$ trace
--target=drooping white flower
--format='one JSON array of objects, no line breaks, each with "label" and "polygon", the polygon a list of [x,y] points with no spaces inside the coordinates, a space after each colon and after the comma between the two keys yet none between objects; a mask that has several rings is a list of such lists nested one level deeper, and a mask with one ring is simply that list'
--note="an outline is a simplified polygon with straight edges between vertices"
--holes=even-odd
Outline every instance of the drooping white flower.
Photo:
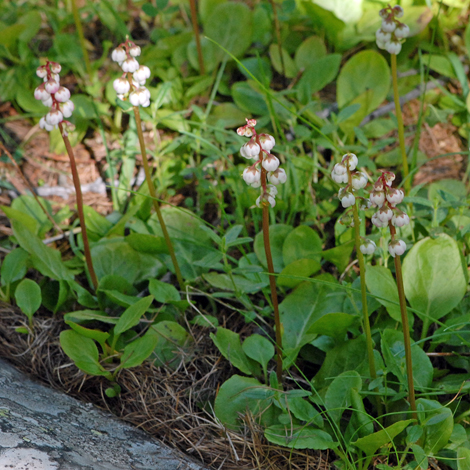
[{"label": "drooping white flower", "polygon": [[383,222],[383,221],[379,219],[377,213],[374,213],[372,217],[371,216],[371,221],[376,227],[381,228],[388,226],[388,221]]},{"label": "drooping white flower", "polygon": [[287,180],[287,175],[284,169],[280,168],[276,170],[268,173],[267,178],[270,183],[274,185],[282,184],[286,182]]},{"label": "drooping white flower", "polygon": [[113,87],[117,94],[121,94],[124,95],[128,93],[130,89],[130,85],[128,80],[125,78],[121,77],[114,80],[113,85]]},{"label": "drooping white flower", "polygon": [[61,71],[61,66],[59,63],[55,62],[49,62],[49,66],[52,73],[56,75],[58,75]]},{"label": "drooping white flower", "polygon": [[263,168],[267,171],[269,172],[273,172],[277,170],[280,164],[280,163],[279,159],[272,154],[269,154],[264,156],[262,163]]},{"label": "drooping white flower", "polygon": [[382,191],[372,191],[369,196],[371,204],[380,207],[384,204],[385,200],[385,193]]},{"label": "drooping white flower", "polygon": [[397,240],[393,242],[391,242],[388,246],[388,250],[391,256],[395,258],[396,255],[400,256],[403,255],[406,250],[406,243],[402,240]]},{"label": "drooping white flower", "polygon": [[141,49],[139,46],[135,45],[133,45],[129,50],[129,54],[133,57],[137,57],[141,55]]},{"label": "drooping white flower", "polygon": [[347,169],[345,165],[342,163],[336,163],[334,167],[332,172],[338,175],[343,175],[347,173]]},{"label": "drooping white flower", "polygon": [[242,147],[240,151],[241,155],[245,158],[252,159],[257,159],[259,155],[261,150],[259,145],[254,141],[250,141],[246,143],[242,146]]},{"label": "drooping white flower", "polygon": [[395,17],[395,18],[399,18],[403,17],[404,13],[404,12],[403,8],[399,5],[397,5],[392,8],[392,12]]},{"label": "drooping white flower", "polygon": [[391,188],[387,191],[386,197],[388,202],[393,206],[397,205],[397,204],[401,203],[404,197],[404,193],[401,189]]},{"label": "drooping white flower", "polygon": [[36,100],[47,101],[51,96],[45,89],[44,84],[41,84],[40,86],[36,88],[34,92],[34,96]]},{"label": "drooping white flower", "polygon": [[137,106],[141,105],[145,107],[149,106],[150,93],[148,89],[144,87],[141,87],[136,90],[130,93],[129,97],[129,101],[133,106]]},{"label": "drooping white flower", "polygon": [[45,78],[47,75],[47,71],[46,66],[42,65],[44,66],[39,66],[36,71],[36,75],[40,78]]},{"label": "drooping white flower", "polygon": [[45,122],[51,126],[55,126],[59,124],[59,123],[63,121],[63,115],[61,111],[57,110],[50,110],[45,117]]},{"label": "drooping white flower", "polygon": [[136,82],[140,85],[144,85],[146,81],[150,76],[151,73],[150,68],[144,65],[140,65],[139,69],[133,73],[133,77]]},{"label": "drooping white flower", "polygon": [[114,49],[111,56],[112,60],[120,64],[126,60],[127,56],[127,54],[124,48],[120,47]]},{"label": "drooping white flower", "polygon": [[339,175],[339,174],[333,172],[331,176],[332,176],[333,181],[334,181],[339,184],[346,183],[348,182],[348,175],[346,174]]},{"label": "drooping white flower", "polygon": [[137,71],[139,67],[139,63],[136,59],[132,57],[127,59],[122,62],[121,66],[123,71],[127,73],[128,72],[133,73]]},{"label": "drooping white flower", "polygon": [[40,128],[48,131],[52,131],[55,127],[56,126],[51,125],[46,122],[45,117],[42,117],[39,122],[39,126]]},{"label": "drooping white flower", "polygon": [[347,153],[349,154],[345,154],[342,159],[342,162],[346,163],[347,160],[347,164],[350,171],[354,171],[356,168],[358,163],[358,159],[356,155],[352,153]]},{"label": "drooping white flower", "polygon": [[45,87],[46,92],[50,94],[54,94],[59,90],[60,86],[60,85],[57,81],[53,79],[48,79],[50,80],[46,81],[44,85]]},{"label": "drooping white flower", "polygon": [[396,227],[402,227],[409,224],[410,220],[408,215],[406,213],[402,212],[398,214],[393,216],[391,222],[392,220],[392,224]]},{"label": "drooping white flower", "polygon": [[393,40],[386,43],[385,48],[390,54],[393,54],[398,55],[400,52],[402,48],[402,44],[398,41],[397,40]]},{"label": "drooping white flower", "polygon": [[351,206],[355,204],[355,196],[350,192],[345,192],[340,199],[342,204],[343,208],[346,208]]},{"label": "drooping white flower", "polygon": [[376,40],[384,43],[388,41],[390,41],[392,36],[390,32],[386,32],[381,29],[378,29],[376,32]]},{"label": "drooping white flower", "polygon": [[364,239],[363,243],[360,246],[360,251],[364,254],[371,255],[375,252],[376,248],[376,245],[372,240],[368,239]]},{"label": "drooping white flower", "polygon": [[65,102],[69,100],[71,96],[70,91],[66,88],[62,86],[60,86],[58,90],[55,94],[55,99],[59,102]]},{"label": "drooping white flower", "polygon": [[396,28],[396,24],[393,18],[384,18],[381,25],[381,29],[385,32],[392,33],[394,32]]},{"label": "drooping white flower", "polygon": [[250,185],[259,181],[260,181],[261,175],[261,171],[253,167],[247,167],[243,172],[242,176],[245,182]]},{"label": "drooping white flower", "polygon": [[276,203],[274,196],[268,195],[270,194],[266,194],[258,197],[256,201],[256,206],[261,208],[264,201],[268,202],[272,208],[275,207]]},{"label": "drooping white flower", "polygon": [[352,176],[352,185],[354,189],[358,190],[364,188],[367,184],[368,180],[366,174],[362,172],[358,172]]},{"label": "drooping white flower", "polygon": [[391,220],[393,216],[393,212],[389,207],[385,206],[384,206],[375,214],[377,214],[377,218],[383,222],[383,223],[387,223]]},{"label": "drooping white flower", "polygon": [[274,137],[268,134],[260,134],[259,137],[259,141],[261,145],[262,149],[267,150],[265,151],[270,152],[275,145],[275,141]]},{"label": "drooping white flower", "polygon": [[394,32],[396,38],[399,39],[403,39],[408,37],[410,32],[410,31],[409,27],[405,24],[404,23],[400,23]]}]

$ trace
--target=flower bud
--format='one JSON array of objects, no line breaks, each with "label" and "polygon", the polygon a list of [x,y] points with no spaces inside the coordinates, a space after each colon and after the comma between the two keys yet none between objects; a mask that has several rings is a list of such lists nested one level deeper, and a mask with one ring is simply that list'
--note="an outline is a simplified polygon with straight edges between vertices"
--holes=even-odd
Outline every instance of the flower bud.
[{"label": "flower bud", "polygon": [[44,85],[45,84],[41,84],[40,86],[35,89],[34,94],[35,99],[38,100],[45,101],[47,100],[52,96],[45,90]]},{"label": "flower bud", "polygon": [[50,125],[46,122],[45,117],[42,117],[39,122],[39,127],[47,131],[52,131],[55,127],[56,126]]},{"label": "flower bud", "polygon": [[54,98],[59,102],[65,102],[69,100],[71,95],[69,90],[66,88],[62,86],[61,85],[56,93],[55,92]]},{"label": "flower bud", "polygon": [[124,48],[120,47],[114,49],[111,56],[112,60],[120,64],[126,60],[127,56],[127,54]]},{"label": "flower bud", "polygon": [[275,141],[274,137],[268,134],[259,134],[259,139],[262,149],[267,150],[265,151],[270,152],[274,146],[275,145]]},{"label": "flower bud", "polygon": [[133,73],[133,77],[136,82],[140,85],[144,85],[146,80],[150,77],[150,68],[144,65],[140,65],[139,69]]},{"label": "flower bud", "polygon": [[262,163],[263,168],[267,171],[270,172],[276,171],[278,168],[280,163],[279,159],[272,154],[267,154],[269,155],[264,155],[264,157]]},{"label": "flower bud", "polygon": [[237,130],[237,134],[241,136],[250,137],[253,135],[252,129],[245,125],[246,126],[239,127]]},{"label": "flower bud", "polygon": [[391,18],[384,18],[382,22],[381,29],[385,32],[392,33],[394,32],[396,28],[396,24],[394,20]]},{"label": "flower bud", "polygon": [[402,227],[409,224],[410,220],[408,215],[406,213],[402,212],[398,214],[394,214],[394,215],[391,220],[393,225],[396,227]]},{"label": "flower bud", "polygon": [[129,50],[129,54],[133,57],[137,57],[141,55],[141,48],[138,46],[134,44]]},{"label": "flower bud", "polygon": [[371,219],[371,221],[376,227],[381,228],[388,226],[388,221],[384,222],[378,218],[378,214],[376,213],[374,213]]},{"label": "flower bud", "polygon": [[356,172],[352,177],[352,185],[354,189],[358,190],[364,188],[367,184],[368,180],[366,174],[362,172]]},{"label": "flower bud", "polygon": [[391,54],[398,55],[400,52],[402,48],[402,44],[400,42],[391,40],[393,41],[391,41],[386,43],[385,45],[385,49]]},{"label": "flower bud", "polygon": [[384,43],[390,41],[391,39],[391,33],[383,31],[382,29],[378,29],[376,32],[376,40]]},{"label": "flower bud", "polygon": [[388,247],[388,250],[391,256],[395,258],[396,255],[400,256],[403,255],[406,250],[406,245],[404,241],[402,240],[398,240],[391,242]]},{"label": "flower bud", "polygon": [[350,192],[346,192],[344,193],[343,193],[341,198],[340,198],[343,208],[346,208],[351,206],[355,204],[355,199],[354,195]]},{"label": "flower bud", "polygon": [[47,77],[47,71],[46,66],[42,65],[44,66],[39,66],[36,71],[36,74],[39,78],[43,78]]},{"label": "flower bud", "polygon": [[386,185],[390,187],[395,179],[395,174],[391,172],[384,172],[383,174],[385,181]]},{"label": "flower bud", "polygon": [[150,93],[148,89],[144,87],[142,87],[130,93],[129,98],[130,103],[134,106],[138,106],[141,105],[145,107],[149,106],[150,102]]},{"label": "flower bud", "polygon": [[128,93],[130,89],[130,85],[128,80],[125,78],[116,78],[113,83],[113,87],[115,90],[117,94],[122,94],[124,95]]},{"label": "flower bud", "polygon": [[339,184],[346,183],[348,183],[348,175],[346,174],[339,175],[339,174],[333,172],[331,176],[332,176],[333,181],[334,181]]},{"label": "flower bud", "polygon": [[52,73],[55,74],[59,74],[61,71],[61,66],[59,63],[55,62],[49,62],[49,66]]},{"label": "flower bud", "polygon": [[255,119],[247,119],[246,117],[247,126],[253,128],[256,126],[257,122]]},{"label": "flower bud", "polygon": [[391,220],[393,216],[393,212],[389,207],[385,206],[384,206],[375,214],[377,214],[377,218],[383,222],[383,223],[387,223]]},{"label": "flower bud", "polygon": [[363,243],[360,246],[360,251],[364,254],[371,255],[375,252],[376,246],[376,245],[373,241],[368,239],[364,239]]},{"label": "flower bud", "polygon": [[74,104],[73,102],[69,100],[64,103],[60,103],[59,108],[65,118],[69,118],[72,114],[74,110]]},{"label": "flower bud", "polygon": [[385,201],[385,193],[382,191],[372,191],[370,194],[370,200],[371,204],[376,205],[374,206],[382,207]]},{"label": "flower bud", "polygon": [[397,27],[394,33],[396,38],[399,39],[403,39],[408,37],[410,32],[410,31],[409,27],[405,24],[404,23],[400,23]]},{"label": "flower bud", "polygon": [[389,15],[390,14],[388,8],[384,8],[379,11],[379,15],[382,19],[386,19]]},{"label": "flower bud", "polygon": [[269,172],[267,177],[268,181],[274,185],[278,185],[280,183],[284,184],[287,180],[287,176],[285,170],[281,168],[279,168],[273,172]]},{"label": "flower bud", "polygon": [[347,170],[345,165],[341,163],[337,163],[334,167],[332,172],[338,175],[342,175],[347,174]]},{"label": "flower bud", "polygon": [[125,60],[124,60],[121,65],[122,70],[127,73],[128,72],[133,73],[139,69],[139,65],[138,61],[134,58],[129,58]]},{"label": "flower bud", "polygon": [[355,170],[358,163],[358,159],[356,155],[352,153],[347,153],[349,154],[345,154],[342,159],[342,163],[345,164],[347,160],[347,162],[349,170],[351,171]]},{"label": "flower bud", "polygon": [[404,11],[402,7],[398,5],[397,5],[393,7],[392,10],[393,15],[397,18],[399,18],[403,17],[404,13]]},{"label": "flower bud", "polygon": [[253,167],[247,167],[243,172],[242,176],[245,182],[250,185],[256,182],[260,181],[261,175],[261,171]]},{"label": "flower bud", "polygon": [[45,90],[50,94],[54,94],[58,91],[60,86],[58,82],[57,81],[53,79],[49,79],[49,80],[45,82],[44,87],[45,85]]},{"label": "flower bud", "polygon": [[386,197],[388,202],[393,206],[397,204],[401,203],[404,197],[404,193],[401,189],[391,188],[387,191],[387,193]]},{"label": "flower bud", "polygon": [[63,115],[61,111],[57,110],[50,110],[45,117],[45,122],[51,126],[55,126],[59,124],[63,119]]},{"label": "flower bud", "polygon": [[254,141],[250,141],[244,144],[241,149],[241,155],[245,157],[246,158],[251,159],[253,158],[257,160],[261,150],[259,145]]}]

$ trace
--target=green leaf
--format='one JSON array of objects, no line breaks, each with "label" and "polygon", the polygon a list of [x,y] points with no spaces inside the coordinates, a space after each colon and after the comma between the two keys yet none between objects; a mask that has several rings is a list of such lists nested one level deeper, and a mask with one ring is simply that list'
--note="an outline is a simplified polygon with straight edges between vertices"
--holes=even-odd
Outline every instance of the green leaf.
[{"label": "green leaf", "polygon": [[176,368],[180,363],[183,356],[181,350],[188,346],[192,342],[192,338],[184,328],[176,322],[170,321],[163,321],[151,326],[151,330],[155,332],[158,337],[158,342],[150,358],[156,366],[166,365],[171,368]]},{"label": "green leaf", "polygon": [[459,247],[456,241],[446,234],[440,234],[437,238],[433,239],[429,237],[421,240],[414,245],[406,257],[403,264],[403,277],[406,296],[412,307],[420,312],[416,314],[425,322],[439,320],[457,306],[465,294],[467,285],[466,267],[463,263]]},{"label": "green leaf", "polygon": [[[283,254],[283,246],[287,237],[293,230],[292,226],[281,224],[275,224],[270,226],[269,231],[269,237],[272,257],[273,259],[274,270],[276,273],[280,273],[284,267]],[[261,264],[266,267],[267,265],[264,242],[263,233],[262,231],[256,235],[254,245],[254,250]]]},{"label": "green leaf", "polygon": [[357,440],[353,444],[364,452],[368,458],[369,457],[373,456],[380,447],[388,444],[410,424],[414,421],[411,419],[397,422],[390,426],[375,433]]},{"label": "green leaf", "polygon": [[237,107],[244,111],[252,113],[254,115],[264,115],[269,113],[269,112],[264,95],[257,90],[251,80],[234,83],[231,89],[232,97]]},{"label": "green leaf", "polygon": [[356,318],[352,315],[344,313],[327,313],[312,324],[308,331],[308,334],[326,335],[341,339],[345,336],[350,326],[356,322]]},{"label": "green leaf", "polygon": [[431,69],[439,74],[453,79],[457,79],[454,69],[450,60],[446,57],[442,55],[432,54],[427,54],[422,56],[422,63],[429,67]]},{"label": "green leaf", "polygon": [[211,315],[202,315],[202,314],[194,317],[190,322],[190,324],[198,325],[204,327],[213,328],[217,328],[219,324],[219,322],[217,318]]},{"label": "green leaf", "polygon": [[428,468],[428,459],[422,447],[416,444],[415,444],[411,446],[411,447],[415,459],[418,464],[418,467],[422,470],[427,470]]},{"label": "green leaf", "polygon": [[322,58],[327,55],[327,50],[323,39],[317,36],[310,36],[302,42],[295,52],[295,63],[298,69],[306,69],[312,62]]},{"label": "green leaf", "polygon": [[119,335],[133,327],[139,323],[141,318],[148,310],[154,299],[152,295],[145,297],[140,300],[126,309],[122,314],[119,319],[114,328],[114,335]]},{"label": "green leaf", "polygon": [[[248,6],[242,3],[226,2],[215,7],[204,23],[204,29],[205,35],[226,49],[233,55],[237,57],[241,56],[251,44],[253,31],[252,20],[252,13]],[[218,56],[220,60],[225,53],[220,49]]]},{"label": "green leaf", "polygon": [[296,418],[309,424],[313,424],[317,427],[324,427],[324,421],[321,413],[316,410],[313,405],[303,398],[301,397],[295,397],[288,396],[288,401],[289,409]]},{"label": "green leaf", "polygon": [[274,425],[267,428],[264,433],[267,440],[275,444],[287,447],[293,449],[309,449],[318,450],[335,449],[338,445],[329,434],[322,430],[309,427],[297,426]]},{"label": "green leaf", "polygon": [[298,276],[307,278],[321,269],[321,264],[317,261],[313,259],[301,259],[293,262],[286,266],[281,272],[276,281],[278,286],[289,288],[293,288],[302,282],[302,279],[293,279],[288,276]]},{"label": "green leaf", "polygon": [[325,406],[332,422],[338,425],[341,417],[344,412],[351,404],[351,389],[361,390],[362,386],[362,381],[358,372],[353,370],[349,371],[345,371],[334,379],[329,386],[325,395]]},{"label": "green leaf", "polygon": [[109,333],[99,330],[86,328],[70,320],[66,320],[65,323],[70,326],[73,330],[82,336],[88,338],[90,338],[96,341],[104,348],[106,341],[109,337]]},{"label": "green leaf", "polygon": [[149,288],[150,294],[152,294],[157,302],[164,303],[168,303],[172,301],[181,301],[180,295],[177,289],[173,285],[160,281],[156,279],[150,279],[149,284]]},{"label": "green leaf", "polygon": [[112,374],[104,369],[99,362],[99,353],[95,342],[90,338],[85,337],[72,330],[65,330],[60,333],[60,344],[65,353],[75,364],[78,368],[87,374],[92,375],[104,376],[110,379],[112,378]]},{"label": "green leaf", "polygon": [[[44,209],[50,214],[52,214],[52,210],[49,201],[45,200],[42,198],[38,198],[43,207],[38,202],[33,196],[23,195],[13,200],[11,207],[13,209],[22,212],[24,216],[29,216],[33,218],[37,221],[37,227],[38,231],[36,233],[41,239],[47,231],[52,227],[52,224],[44,211]],[[26,222],[22,219],[18,220],[26,226]],[[27,227],[31,230],[29,226]]]},{"label": "green leaf", "polygon": [[321,239],[315,230],[305,225],[300,225],[288,233],[282,246],[282,251],[283,261],[286,266],[298,260],[305,259],[313,259],[317,261],[321,260],[322,243]]},{"label": "green leaf", "polygon": [[[400,381],[405,388],[407,388],[405,355],[403,333],[392,329],[386,329],[382,334],[382,341],[381,348],[387,367]],[[416,344],[412,344],[411,349],[413,377],[415,388],[426,392],[431,385],[433,377],[433,368],[430,359],[422,349]]]},{"label": "green leaf", "polygon": [[266,338],[258,334],[254,334],[250,336],[243,342],[242,347],[243,352],[251,359],[259,363],[262,367],[265,374],[267,373],[267,366],[269,362],[273,357],[275,353],[274,345]]},{"label": "green leaf", "polygon": [[[458,448],[457,453],[457,469],[460,470],[470,470],[470,449],[461,446],[461,447]],[[469,32],[470,28],[466,28]]]},{"label": "green leaf", "polygon": [[[282,57],[284,65],[285,77],[289,78],[293,78],[297,75],[298,71],[294,61],[286,50],[282,47]],[[278,44],[272,43],[269,48],[269,53],[271,61],[273,67],[279,74],[283,74],[283,69],[281,60],[281,56],[279,53],[279,48]]]},{"label": "green leaf", "polygon": [[226,426],[230,429],[236,430],[239,426],[240,415],[244,415],[249,411],[252,415],[257,416],[261,413],[261,423],[271,425],[276,411],[272,405],[272,398],[260,399],[255,399],[249,398],[248,394],[257,390],[265,391],[267,388],[256,379],[234,375],[221,386],[215,400],[214,409],[216,417]]},{"label": "green leaf", "polygon": [[73,281],[73,276],[69,270],[63,265],[60,252],[52,248],[48,247],[36,236],[31,232],[22,224],[13,220],[11,222],[15,236],[21,247],[29,253],[34,267],[45,276],[58,280]]},{"label": "green leaf", "polygon": [[374,431],[374,421],[372,417],[366,412],[364,404],[363,399],[360,393],[360,389],[352,388],[350,392],[351,404],[351,408],[353,409],[353,413],[348,425],[347,429],[352,431],[354,437],[358,436],[363,437],[372,434]]},{"label": "green leaf", "polygon": [[157,346],[159,339],[159,335],[153,329],[149,329],[143,336],[133,341],[126,346],[120,359],[121,363],[118,369],[136,367],[142,364],[152,353]]},{"label": "green leaf", "polygon": [[211,272],[202,276],[210,285],[219,289],[222,289],[230,291],[235,291],[234,286],[232,280],[233,279],[236,287],[240,292],[245,293],[252,293],[257,292],[268,285],[268,282],[263,282],[255,283],[243,276],[233,274],[231,278],[228,274],[222,274]]},{"label": "green leaf", "polygon": [[260,375],[260,369],[258,364],[246,354],[242,347],[240,340],[240,336],[236,333],[224,328],[219,327],[216,334],[211,333],[210,335],[214,343],[225,358],[235,367],[236,367],[245,374],[254,375]]},{"label": "green leaf", "polygon": [[[366,276],[365,276],[367,288],[371,294],[379,296],[378,301],[379,302],[386,307],[388,313],[396,322],[401,322],[401,311],[399,305],[399,300],[397,286],[389,269],[378,265],[373,266],[371,265],[367,265],[366,270]],[[387,300],[389,300],[396,303],[392,303]]]},{"label": "green leaf", "polygon": [[88,310],[83,310],[81,311],[77,311],[68,313],[64,315],[64,319],[67,323],[67,321],[72,321],[78,323],[89,321],[96,321],[94,320],[100,321],[104,323],[111,324],[116,324],[120,318],[116,317],[111,317],[107,316],[104,312],[100,311]]},{"label": "green leaf", "polygon": [[21,248],[16,248],[9,252],[3,260],[0,270],[1,280],[1,285],[8,285],[23,278],[27,272],[30,259],[28,252]]},{"label": "green leaf", "polygon": [[354,248],[354,243],[352,239],[351,241],[322,252],[322,257],[326,260],[334,264],[338,269],[341,273],[345,270],[349,263],[352,252]]},{"label": "green leaf", "polygon": [[30,319],[31,319],[33,315],[39,308],[41,304],[42,300],[41,290],[38,284],[34,281],[30,279],[25,279],[20,282],[15,291],[15,299],[17,304],[25,315]]},{"label": "green leaf", "polygon": [[83,209],[85,216],[85,221],[88,232],[93,232],[99,236],[94,238],[98,239],[104,237],[113,226],[114,225],[104,217],[96,212],[92,207],[85,205]]}]

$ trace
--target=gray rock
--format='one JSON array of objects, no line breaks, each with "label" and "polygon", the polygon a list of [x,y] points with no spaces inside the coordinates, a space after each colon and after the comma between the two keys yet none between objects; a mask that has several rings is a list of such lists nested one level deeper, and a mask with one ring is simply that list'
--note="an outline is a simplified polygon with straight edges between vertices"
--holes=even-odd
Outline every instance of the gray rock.
[{"label": "gray rock", "polygon": [[0,360],[0,469],[25,470],[206,470],[202,466],[176,451],[171,449],[139,430],[88,404],[81,403],[75,399],[33,381],[4,361]]}]

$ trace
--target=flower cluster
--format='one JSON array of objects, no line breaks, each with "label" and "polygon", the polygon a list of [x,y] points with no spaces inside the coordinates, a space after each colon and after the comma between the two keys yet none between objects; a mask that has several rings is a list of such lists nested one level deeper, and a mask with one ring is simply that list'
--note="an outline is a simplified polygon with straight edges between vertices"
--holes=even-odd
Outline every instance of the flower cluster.
[{"label": "flower cluster", "polygon": [[[247,124],[237,129],[237,133],[241,136],[250,137],[249,141],[241,147],[240,153],[244,158],[256,161],[252,165],[244,170],[242,176],[245,182],[253,188],[257,188],[261,187],[261,194],[256,201],[256,205],[260,207],[268,202],[273,208],[275,205],[275,197],[277,193],[276,186],[280,183],[285,183],[287,179],[286,171],[278,167],[280,162],[277,157],[270,153],[275,144],[275,138],[268,134],[257,134],[254,128],[256,125],[256,120],[252,119],[246,119]],[[268,180],[270,184],[266,184]]]},{"label": "flower cluster", "polygon": [[[341,188],[338,193],[338,196],[344,209],[354,206],[356,201],[355,191],[365,188],[368,181],[368,177],[364,172],[358,171],[354,171],[358,163],[358,159],[356,155],[352,153],[343,155],[341,163],[337,163],[332,170],[332,179],[339,184],[346,184],[346,186]],[[372,254],[375,250],[376,246],[374,242],[365,238],[363,242],[360,246],[360,249],[363,254]],[[349,211],[342,216],[340,224],[354,226],[354,220]],[[369,204],[366,200],[366,206]]]},{"label": "flower cluster", "polygon": [[376,33],[376,38],[377,46],[381,49],[387,50],[390,54],[394,54],[396,55],[400,53],[402,46],[402,39],[405,39],[410,33],[409,27],[405,24],[398,21],[397,18],[401,18],[403,16],[404,12],[402,7],[397,5],[392,8],[391,6],[380,10],[379,14],[382,19],[382,23],[381,28],[378,29]]},{"label": "flower cluster", "polygon": [[378,207],[378,211],[372,216],[372,222],[375,226],[380,227],[392,226],[391,231],[392,239],[388,247],[389,251],[392,256],[401,255],[405,252],[406,248],[405,242],[401,240],[395,240],[395,227],[402,227],[408,224],[410,220],[408,215],[403,211],[395,206],[403,201],[404,193],[402,190],[390,187],[396,176],[390,172],[383,171],[374,186],[373,190],[370,194],[370,202],[373,207]]},{"label": "flower cluster", "polygon": [[74,104],[70,99],[71,95],[68,89],[60,85],[60,79],[59,74],[61,70],[61,65],[55,62],[47,61],[45,65],[39,66],[36,71],[37,76],[43,79],[43,83],[36,88],[34,92],[35,99],[40,100],[46,106],[50,108],[49,112],[45,116],[41,118],[39,124],[40,128],[50,131],[56,128],[61,124],[62,132],[65,136],[70,132],[74,130],[75,126],[63,118],[70,118],[74,109]]},{"label": "flower cluster", "polygon": [[127,40],[112,51],[112,60],[119,64],[123,71],[123,76],[114,80],[113,85],[119,99],[123,100],[128,97],[130,103],[134,106],[139,106],[148,107],[150,104],[150,91],[144,86],[146,81],[150,76],[150,69],[144,65],[140,65],[136,59],[141,53],[141,48],[127,39]]}]

